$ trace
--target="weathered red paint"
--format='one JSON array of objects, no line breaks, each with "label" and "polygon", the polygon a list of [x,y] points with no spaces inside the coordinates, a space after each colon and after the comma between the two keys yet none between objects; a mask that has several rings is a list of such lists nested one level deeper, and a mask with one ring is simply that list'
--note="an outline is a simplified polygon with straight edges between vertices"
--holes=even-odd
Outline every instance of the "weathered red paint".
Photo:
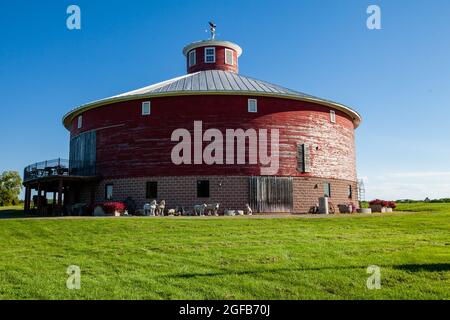
[{"label": "weathered red paint", "polygon": [[[203,121],[203,130],[214,128],[220,129],[224,134],[226,129],[280,129],[280,168],[278,176],[296,176],[328,178],[356,181],[355,149],[354,144],[354,126],[349,116],[336,109],[336,123],[330,123],[330,108],[310,102],[271,97],[257,97],[233,95],[193,95],[151,98],[152,114],[148,116],[141,116],[141,104],[143,100],[120,102],[85,111],[83,115],[83,127],[78,131],[76,118],[72,121],[71,136],[90,130],[97,129],[97,170],[105,179],[153,176],[217,175],[238,176],[260,175],[260,165],[174,165],[171,161],[171,150],[177,143],[171,141],[171,134],[177,128],[187,128],[192,134],[194,121]],[[310,143],[311,161],[311,173],[304,174],[297,171],[297,158],[296,151],[298,142]],[[258,113],[247,113],[248,98],[256,98],[258,102]]]}]

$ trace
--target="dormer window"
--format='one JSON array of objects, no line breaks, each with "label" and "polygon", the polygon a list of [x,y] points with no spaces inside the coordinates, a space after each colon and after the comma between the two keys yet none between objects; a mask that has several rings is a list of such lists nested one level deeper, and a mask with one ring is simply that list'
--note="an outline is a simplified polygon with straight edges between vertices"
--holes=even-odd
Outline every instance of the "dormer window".
[{"label": "dormer window", "polygon": [[83,122],[83,116],[81,115],[79,115],[77,119],[77,128],[80,129],[82,128]]},{"label": "dormer window", "polygon": [[189,67],[191,67],[195,65],[196,65],[196,51],[195,49],[189,52]]},{"label": "dormer window", "polygon": [[225,64],[232,65],[234,65],[234,60],[233,51],[229,49],[225,49]]},{"label": "dormer window", "polygon": [[150,115],[151,113],[151,105],[150,101],[147,101],[142,103],[142,115]]},{"label": "dormer window", "polygon": [[204,58],[205,63],[215,63],[216,59],[216,56],[215,47],[208,47],[206,48],[205,49],[205,60]]}]

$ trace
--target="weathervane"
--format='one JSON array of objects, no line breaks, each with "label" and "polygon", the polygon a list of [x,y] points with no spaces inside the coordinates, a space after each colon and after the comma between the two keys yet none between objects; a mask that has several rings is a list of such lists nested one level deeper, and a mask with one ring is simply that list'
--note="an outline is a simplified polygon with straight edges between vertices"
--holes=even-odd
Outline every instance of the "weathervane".
[{"label": "weathervane", "polygon": [[216,24],[212,23],[214,22],[209,22],[211,35],[211,40],[215,40],[216,32],[216,26],[217,28]]}]

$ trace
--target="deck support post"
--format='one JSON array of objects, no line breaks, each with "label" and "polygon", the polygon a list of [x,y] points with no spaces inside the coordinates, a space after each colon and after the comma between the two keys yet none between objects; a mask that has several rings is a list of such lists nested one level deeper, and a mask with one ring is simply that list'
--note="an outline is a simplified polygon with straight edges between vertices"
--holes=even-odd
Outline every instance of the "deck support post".
[{"label": "deck support post", "polygon": [[63,211],[63,209],[62,211],[63,205],[62,201],[63,202],[62,198],[63,194],[63,180],[61,179],[59,180],[58,191],[58,208],[60,211],[61,216]]},{"label": "deck support post", "polygon": [[28,213],[30,212],[31,204],[31,188],[28,186],[26,186],[25,189],[25,193],[24,210],[27,214]]}]

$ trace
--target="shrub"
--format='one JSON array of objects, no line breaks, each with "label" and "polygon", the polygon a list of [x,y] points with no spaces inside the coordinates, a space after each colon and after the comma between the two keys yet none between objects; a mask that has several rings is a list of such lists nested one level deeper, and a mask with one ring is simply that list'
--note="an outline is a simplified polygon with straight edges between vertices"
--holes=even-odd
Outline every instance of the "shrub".
[{"label": "shrub", "polygon": [[388,207],[394,209],[395,209],[397,205],[396,204],[394,201],[389,201],[377,199],[376,199],[369,202],[370,205],[380,205],[384,207]]}]

